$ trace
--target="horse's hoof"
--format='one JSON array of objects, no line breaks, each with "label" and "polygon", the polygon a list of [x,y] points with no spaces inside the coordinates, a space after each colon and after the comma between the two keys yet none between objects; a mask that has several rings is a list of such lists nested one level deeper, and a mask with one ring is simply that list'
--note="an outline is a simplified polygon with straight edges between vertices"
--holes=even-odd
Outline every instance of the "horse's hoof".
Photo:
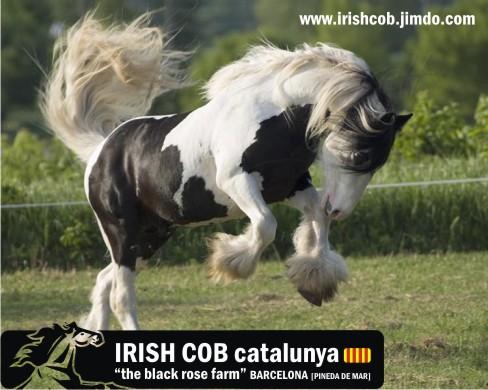
[{"label": "horse's hoof", "polygon": [[299,288],[298,291],[308,302],[316,306],[321,306],[322,304],[322,296],[318,294]]}]

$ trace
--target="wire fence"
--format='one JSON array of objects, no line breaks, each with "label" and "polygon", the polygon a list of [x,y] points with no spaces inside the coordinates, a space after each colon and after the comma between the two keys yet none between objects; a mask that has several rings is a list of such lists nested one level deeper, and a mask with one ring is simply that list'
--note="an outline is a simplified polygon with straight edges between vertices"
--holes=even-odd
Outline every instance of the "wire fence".
[{"label": "wire fence", "polygon": [[369,185],[367,188],[370,189],[395,188],[408,187],[423,187],[435,185],[449,185],[460,184],[479,183],[488,182],[488,177],[483,177],[479,178],[453,179],[436,180],[424,181],[406,182],[396,183],[390,183]]},{"label": "wire fence", "polygon": [[[483,183],[488,183],[488,177],[482,177],[480,178],[448,179],[441,180],[419,181],[410,182],[390,183],[368,185],[367,189],[383,189],[392,188],[415,187],[424,187],[438,185],[453,185],[460,184]],[[29,208],[52,207],[88,206],[88,202],[85,200],[78,200],[76,201],[64,201],[56,202],[34,203],[5,204],[1,205],[1,209],[18,209]]]},{"label": "wire fence", "polygon": [[1,205],[1,209],[18,209],[29,208],[52,207],[57,207],[78,206],[82,205],[84,206],[88,205],[88,201],[79,200],[81,201],[67,201],[55,202],[35,203],[31,203],[11,204],[7,204]]}]

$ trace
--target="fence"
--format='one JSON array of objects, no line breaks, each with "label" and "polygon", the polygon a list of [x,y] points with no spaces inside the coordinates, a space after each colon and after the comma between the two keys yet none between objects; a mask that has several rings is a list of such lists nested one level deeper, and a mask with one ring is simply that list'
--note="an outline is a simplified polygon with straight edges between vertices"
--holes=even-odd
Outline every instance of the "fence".
[{"label": "fence", "polygon": [[[487,176],[476,178],[403,182],[371,185],[353,214],[344,221],[334,224],[331,233],[331,242],[340,253],[346,256],[372,256],[405,252],[426,253],[452,251],[488,251],[488,206]],[[33,268],[48,267],[66,269],[90,266],[99,267],[106,262],[106,248],[98,232],[95,221],[86,201],[75,200],[63,202],[8,204],[2,205],[2,270],[12,270],[29,267]],[[245,221],[232,221],[221,225],[212,225],[190,229],[178,229],[153,260],[177,263],[192,259],[202,260],[207,256],[206,239],[217,230],[239,235],[244,226]],[[299,221],[299,212],[288,207],[277,205],[272,207],[279,225],[275,241],[264,257],[273,258],[286,258],[293,249],[290,238]]]},{"label": "fence", "polygon": [[[488,177],[483,177],[479,178],[450,179],[440,180],[421,181],[409,182],[377,184],[369,185],[366,189],[380,189],[391,188],[414,187],[423,187],[435,185],[451,185],[458,184],[481,183],[488,182]],[[78,201],[69,201],[55,202],[37,203],[9,204],[1,205],[1,209],[18,209],[25,208],[48,207],[62,207],[71,206],[88,205],[87,201],[80,200]]]}]

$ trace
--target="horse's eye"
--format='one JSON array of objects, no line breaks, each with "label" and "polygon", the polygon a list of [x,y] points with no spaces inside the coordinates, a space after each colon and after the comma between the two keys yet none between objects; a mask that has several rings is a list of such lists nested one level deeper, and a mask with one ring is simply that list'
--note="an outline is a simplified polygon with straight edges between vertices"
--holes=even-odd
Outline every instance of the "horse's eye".
[{"label": "horse's eye", "polygon": [[369,158],[369,156],[367,152],[357,151],[359,152],[355,152],[351,153],[351,157],[352,163],[356,166],[360,166],[368,162]]}]

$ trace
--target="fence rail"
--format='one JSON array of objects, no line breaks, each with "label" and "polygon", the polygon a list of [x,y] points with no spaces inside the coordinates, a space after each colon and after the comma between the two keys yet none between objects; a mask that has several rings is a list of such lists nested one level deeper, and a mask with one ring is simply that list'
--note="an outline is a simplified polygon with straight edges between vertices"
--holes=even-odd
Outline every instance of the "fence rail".
[{"label": "fence rail", "polygon": [[[488,183],[488,177],[483,177],[479,178],[451,179],[438,180],[422,181],[391,183],[377,184],[369,185],[366,189],[381,189],[392,188],[415,187],[424,187],[436,185],[452,185],[461,184],[484,183]],[[10,204],[5,204],[1,205],[1,209],[17,209],[28,208],[51,207],[68,207],[73,206],[88,205],[87,200],[79,200],[77,201],[47,202],[43,203],[32,203]]]},{"label": "fence rail", "polygon": [[7,204],[1,205],[1,209],[14,209],[29,208],[52,207],[62,207],[71,206],[88,205],[88,202],[80,200],[81,201],[67,201],[57,202],[35,203],[31,203],[11,204]]},{"label": "fence rail", "polygon": [[445,185],[461,184],[478,183],[488,182],[488,177],[483,177],[479,178],[452,179],[437,180],[423,181],[407,182],[395,183],[375,184],[367,186],[368,189],[389,188],[411,187],[420,186]]}]

